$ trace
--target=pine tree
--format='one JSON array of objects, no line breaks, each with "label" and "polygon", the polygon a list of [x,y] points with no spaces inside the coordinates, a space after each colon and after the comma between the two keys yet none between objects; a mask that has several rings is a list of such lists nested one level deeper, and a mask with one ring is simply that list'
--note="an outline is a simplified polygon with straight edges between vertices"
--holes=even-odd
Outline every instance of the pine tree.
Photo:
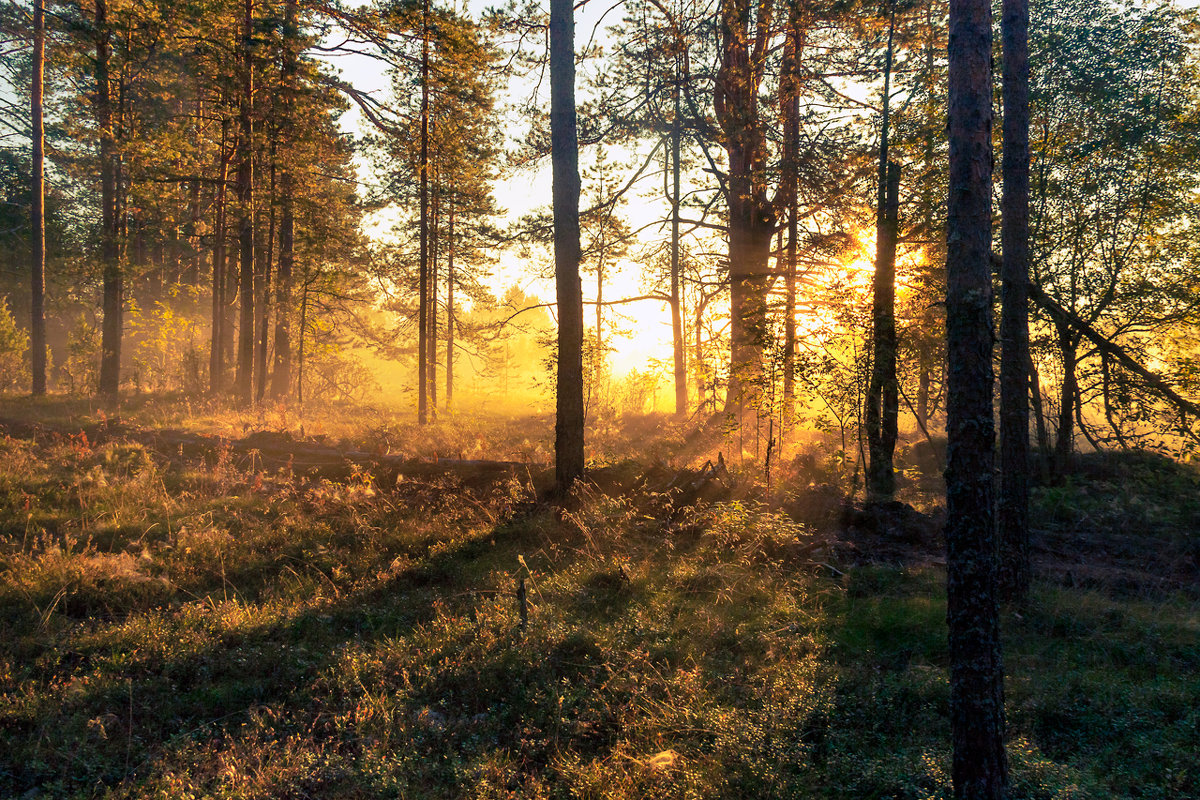
[{"label": "pine tree", "polygon": [[991,249],[991,126],[992,122],[991,13],[989,0],[952,0],[950,7],[949,92],[950,188],[948,202],[947,273],[947,345],[950,362],[948,393],[948,439],[946,547],[950,670],[950,706],[953,747],[952,774],[955,796],[961,800],[1003,800],[1007,791],[1007,764],[1003,745],[1004,709],[993,500],[993,415]]}]

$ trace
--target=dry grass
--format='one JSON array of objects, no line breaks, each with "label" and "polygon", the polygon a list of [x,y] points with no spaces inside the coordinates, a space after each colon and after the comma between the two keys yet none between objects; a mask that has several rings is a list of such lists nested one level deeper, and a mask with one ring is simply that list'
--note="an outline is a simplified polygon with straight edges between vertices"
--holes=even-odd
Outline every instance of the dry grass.
[{"label": "dry grass", "polygon": [[[936,567],[837,565],[842,575],[812,565],[812,545],[829,533],[747,498],[669,514],[671,497],[639,489],[613,494],[584,489],[569,512],[536,505],[519,479],[468,495],[452,482],[382,491],[365,473],[342,482],[307,482],[222,461],[204,467],[167,459],[133,443],[47,436],[35,441],[0,439],[0,797],[473,797],[829,797],[947,798],[948,707],[942,575]],[[1041,583],[1029,610],[1004,618],[1015,797],[1196,797],[1200,619],[1194,597],[1141,597]],[[528,591],[528,627],[522,628],[514,589],[523,578]]]}]

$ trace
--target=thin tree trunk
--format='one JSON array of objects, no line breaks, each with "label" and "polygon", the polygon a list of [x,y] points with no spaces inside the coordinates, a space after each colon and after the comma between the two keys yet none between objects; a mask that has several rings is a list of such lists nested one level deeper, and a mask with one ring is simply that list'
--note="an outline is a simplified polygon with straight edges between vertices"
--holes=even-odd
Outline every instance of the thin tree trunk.
[{"label": "thin tree trunk", "polygon": [[555,444],[557,490],[564,496],[584,473],[584,416],[582,359],[583,319],[582,290],[579,271],[581,252],[578,203],[580,190],[575,92],[574,33],[573,4],[570,0],[550,0],[550,52],[552,177],[556,295],[559,320],[556,389],[556,432]]},{"label": "thin tree trunk", "polygon": [[118,183],[110,79],[110,49],[111,31],[107,22],[107,0],[96,0],[95,4],[97,112],[100,142],[101,200],[101,259],[103,267],[103,317],[100,370],[98,386],[100,395],[114,397],[118,394],[120,382],[123,298],[123,274],[120,256],[120,222],[117,197]]},{"label": "thin tree trunk", "polygon": [[994,424],[992,406],[991,176],[992,80],[991,10],[989,0],[950,0],[948,133],[950,158],[947,258],[948,444],[946,528],[953,786],[958,800],[1003,800],[1007,791],[1007,763],[1004,748],[1004,705],[993,503]]},{"label": "thin tree trunk", "polygon": [[271,271],[274,258],[274,243],[276,228],[276,211],[275,207],[276,175],[274,145],[272,145],[269,190],[267,198],[270,207],[263,255],[256,279],[256,324],[257,340],[255,344],[255,402],[262,402],[265,396],[268,380],[267,367],[270,338],[270,325]]},{"label": "thin tree trunk", "polygon": [[895,6],[892,2],[885,63],[877,189],[876,252],[873,285],[873,301],[872,370],[866,404],[866,421],[869,457],[866,482],[869,494],[880,499],[891,499],[895,489],[893,458],[897,432],[898,403],[897,368],[897,343],[895,319],[895,264],[898,229],[898,195],[900,167],[889,160],[890,114],[890,96],[895,26]]},{"label": "thin tree trunk", "polygon": [[918,383],[917,402],[915,411],[919,428],[923,430],[928,430],[931,376],[926,349],[923,345],[918,352]]},{"label": "thin tree trunk", "polygon": [[1076,375],[1076,345],[1068,325],[1062,322],[1055,324],[1063,372],[1063,379],[1060,389],[1059,425],[1055,449],[1055,470],[1057,475],[1065,475],[1070,467],[1074,446],[1074,406],[1077,400],[1078,390]]},{"label": "thin tree trunk", "polygon": [[671,282],[671,297],[670,301],[672,320],[675,405],[675,415],[682,418],[687,412],[687,371],[682,317],[683,313],[681,294],[680,251],[681,157],[682,122],[681,117],[681,91],[678,58],[677,56],[675,82],[673,89],[674,113],[671,132],[672,185]]},{"label": "thin tree trunk", "polygon": [[420,217],[418,331],[418,423],[423,425],[428,422],[428,380],[429,296],[429,88],[430,55],[429,50],[429,0],[424,0],[422,23],[421,88],[421,132],[419,170],[419,213]]},{"label": "thin tree trunk", "polygon": [[228,135],[229,121],[223,119],[221,140],[217,155],[218,177],[215,200],[215,219],[212,249],[212,330],[210,356],[210,392],[217,394],[224,389],[225,351],[224,347],[226,320],[226,201],[229,159],[226,153],[226,143]]},{"label": "thin tree trunk", "polygon": [[252,401],[255,309],[254,296],[254,265],[253,150],[253,57],[253,0],[244,0],[241,51],[241,82],[240,91],[237,183],[240,269],[239,274],[239,303],[238,354],[235,382],[236,396],[241,403],[248,404]]},{"label": "thin tree trunk", "polygon": [[695,332],[694,347],[694,353],[692,361],[692,369],[695,377],[698,408],[703,408],[706,404],[704,375],[706,370],[704,365],[702,336],[703,330],[703,314],[706,304],[700,301],[700,288],[697,284],[696,296],[694,300],[694,328]]},{"label": "thin tree trunk", "polygon": [[299,406],[303,407],[304,399],[303,387],[304,383],[305,350],[309,286],[307,280],[303,285],[301,301],[299,327],[297,385],[297,401]]},{"label": "thin tree trunk", "polygon": [[1027,361],[1028,378],[1036,426],[1036,434],[1038,443],[1040,472],[1044,480],[1048,476],[1051,451],[1050,438],[1045,419],[1044,408],[1040,385],[1040,376],[1030,354]]},{"label": "thin tree trunk", "polygon": [[434,173],[431,215],[429,262],[429,307],[427,367],[429,371],[428,384],[429,397],[428,412],[430,420],[437,421],[437,389],[438,302],[438,274],[440,206],[441,195],[437,170]]},{"label": "thin tree trunk", "polygon": [[280,252],[276,290],[276,316],[271,395],[277,398],[286,398],[291,382],[291,366],[290,319],[293,290],[294,246],[294,185],[291,166],[292,155],[286,148],[294,139],[294,113],[298,66],[298,0],[285,0],[283,36],[283,59],[282,128],[284,132],[285,155],[280,172],[281,212],[279,239]]},{"label": "thin tree trunk", "polygon": [[1029,427],[1028,372],[1029,350],[1028,305],[1029,218],[1029,111],[1028,0],[1003,0],[1002,10],[1004,119],[1003,123],[1002,282],[1000,393],[1000,424],[1001,476],[998,515],[1001,599],[1022,603],[1028,598],[1030,580],[1029,531]]},{"label": "thin tree trunk", "polygon": [[45,21],[43,0],[34,0],[33,17],[33,65],[31,95],[32,147],[31,184],[31,253],[32,257],[31,282],[31,355],[32,395],[37,396],[45,395],[47,386],[46,375],[47,355],[45,320],[45,199],[44,150],[45,141],[44,118]]},{"label": "thin tree trunk", "polygon": [[888,161],[886,172],[886,188],[883,196],[877,226],[877,249],[874,281],[872,372],[867,396],[866,419],[869,455],[867,483],[870,494],[880,499],[891,499],[895,489],[893,460],[898,431],[897,339],[894,308],[895,294],[895,263],[898,228],[898,199],[900,166]]},{"label": "thin tree trunk", "polygon": [[784,255],[785,287],[783,374],[782,390],[783,400],[782,433],[785,440],[794,416],[795,404],[796,320],[799,221],[799,193],[800,69],[804,46],[799,3],[791,3],[789,7],[787,36],[781,85],[781,104],[784,111],[781,180],[785,193],[788,218],[786,251]]},{"label": "thin tree trunk", "polygon": [[[224,302],[221,346],[223,355],[222,360],[226,372],[222,376],[223,385],[228,376],[228,367],[234,364],[236,359],[236,344],[235,340],[237,309],[238,260],[240,256],[237,246],[231,247],[227,236],[224,248],[223,302]],[[230,228],[229,219],[228,199],[226,205],[226,227]],[[234,191],[236,197],[236,173]]]},{"label": "thin tree trunk", "polygon": [[446,362],[446,386],[445,407],[448,412],[452,406],[453,388],[454,340],[454,311],[455,267],[454,263],[455,249],[455,208],[453,200],[454,195],[452,187],[449,198],[447,241],[447,283]]}]

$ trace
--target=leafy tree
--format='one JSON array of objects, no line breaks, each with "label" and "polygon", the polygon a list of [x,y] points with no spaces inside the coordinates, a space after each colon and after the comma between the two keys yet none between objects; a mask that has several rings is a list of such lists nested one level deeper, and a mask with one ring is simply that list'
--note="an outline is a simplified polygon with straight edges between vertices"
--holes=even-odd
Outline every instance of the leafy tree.
[{"label": "leafy tree", "polygon": [[[1067,311],[1145,360],[1162,333],[1177,325],[1196,324],[1199,299],[1194,290],[1192,237],[1183,232],[1195,215],[1197,141],[1196,62],[1192,55],[1192,14],[1165,4],[1142,6],[1049,0],[1031,6],[1031,271],[1034,282]],[[1069,462],[1077,429],[1096,440],[1082,411],[1093,397],[1105,405],[1118,439],[1143,438],[1154,404],[1113,404],[1115,384],[1136,385],[1126,373],[1089,345],[1079,330],[1058,319],[1041,340],[1041,350],[1054,353],[1060,374],[1055,462],[1061,471]]]}]

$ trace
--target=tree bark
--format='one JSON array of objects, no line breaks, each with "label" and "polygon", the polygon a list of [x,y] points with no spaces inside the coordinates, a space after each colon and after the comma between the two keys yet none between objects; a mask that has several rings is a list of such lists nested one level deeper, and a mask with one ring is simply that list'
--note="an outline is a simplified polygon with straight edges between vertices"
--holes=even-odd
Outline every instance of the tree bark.
[{"label": "tree bark", "polygon": [[1003,745],[1004,725],[1003,677],[997,595],[997,567],[993,501],[994,424],[992,406],[991,174],[992,80],[991,10],[989,0],[950,0],[948,133],[950,154],[947,254],[948,445],[946,542],[952,744],[952,780],[958,800],[1001,800],[1007,792],[1007,763]]},{"label": "tree bark", "polygon": [[34,397],[46,394],[47,351],[45,323],[45,195],[44,154],[45,137],[44,118],[45,20],[43,0],[34,0],[33,15],[33,52],[31,96],[32,147],[31,184],[31,373],[32,381],[31,390]]},{"label": "tree bark", "polygon": [[895,263],[897,242],[900,166],[889,160],[890,110],[890,95],[895,25],[895,7],[892,3],[885,63],[877,190],[876,251],[873,288],[872,372],[867,395],[866,416],[869,458],[867,484],[870,495],[883,500],[891,499],[895,490],[893,461],[898,419],[897,340],[895,317]]},{"label": "tree bark", "polygon": [[[281,399],[287,396],[291,381],[291,362],[290,319],[293,290],[294,246],[294,185],[291,166],[293,155],[285,149],[285,155],[280,172],[281,210],[279,241],[280,252],[276,288],[276,312],[274,354],[271,391],[275,398]],[[297,85],[299,37],[298,22],[298,0],[286,0],[283,33],[283,87],[282,104],[285,145],[293,141],[295,97]]]},{"label": "tree bark", "polygon": [[895,264],[898,229],[898,199],[900,166],[888,161],[877,225],[877,247],[875,271],[873,282],[873,346],[872,371],[867,399],[866,416],[869,455],[868,488],[873,497],[890,500],[896,490],[893,460],[898,431],[897,337],[894,306],[895,298]]},{"label": "tree bark", "polygon": [[275,148],[273,143],[271,147],[269,188],[265,200],[269,204],[268,223],[256,273],[256,331],[255,354],[255,401],[261,403],[265,397],[268,380],[267,367],[270,339],[271,274],[274,257],[274,244],[276,228],[276,211],[275,207],[276,185]]},{"label": "tree bark", "polygon": [[785,261],[785,304],[782,396],[783,394],[783,435],[785,439],[793,417],[795,404],[796,310],[797,294],[797,261],[799,238],[799,207],[800,65],[804,47],[799,3],[791,3],[788,8],[787,35],[781,72],[780,98],[783,115],[781,185],[784,194],[788,216]]},{"label": "tree bark", "polygon": [[427,336],[427,366],[429,371],[428,384],[428,412],[430,420],[437,421],[437,382],[438,306],[438,275],[440,203],[441,196],[438,173],[434,169],[433,192],[431,207],[430,243],[429,256],[429,318]]},{"label": "tree bark", "polygon": [[[777,210],[766,194],[765,145],[758,105],[770,28],[768,16],[760,16],[751,35],[751,5],[749,0],[722,0],[720,12],[721,56],[714,98],[716,116],[722,130],[729,168],[727,187],[731,320],[730,374],[727,386],[726,409],[741,427],[748,423],[752,413],[757,442],[757,416],[762,394],[763,351],[769,336],[767,296],[771,281],[768,268]],[[761,15],[770,15],[769,5],[758,6]]]},{"label": "tree bark", "polygon": [[455,211],[452,187],[449,199],[447,241],[447,290],[446,355],[446,368],[445,372],[446,382],[445,407],[448,412],[452,406],[453,390],[454,340],[454,308],[455,266],[454,262],[455,250]]},{"label": "tree bark", "polygon": [[683,314],[681,294],[680,235],[681,171],[681,141],[682,135],[680,74],[677,59],[675,81],[673,88],[673,117],[671,131],[672,189],[672,205],[670,303],[672,320],[675,403],[675,415],[680,418],[686,415],[688,402],[686,361],[683,326]]},{"label": "tree bark", "polygon": [[1000,394],[1000,430],[1001,474],[998,518],[1001,599],[1011,602],[1023,603],[1028,597],[1030,580],[1029,531],[1029,358],[1028,300],[1030,155],[1029,125],[1028,0],[1003,0],[1002,11],[1004,118],[1003,122],[1002,279]]},{"label": "tree bark", "polygon": [[227,285],[226,252],[226,201],[229,159],[226,152],[226,142],[228,137],[229,121],[223,119],[221,140],[217,155],[218,178],[214,202],[215,208],[214,233],[212,247],[212,328],[210,356],[210,391],[215,395],[224,389],[225,352],[226,300]]},{"label": "tree bark", "polygon": [[103,315],[100,368],[98,386],[100,394],[111,398],[118,394],[120,384],[123,301],[123,272],[120,257],[120,225],[117,196],[117,172],[110,73],[111,31],[107,23],[107,0],[97,0],[95,4],[97,115],[101,179],[101,259],[103,271],[102,303]]},{"label": "tree bark", "polygon": [[564,496],[584,473],[584,416],[582,355],[583,325],[582,289],[579,271],[581,253],[578,205],[580,190],[575,92],[574,32],[573,5],[571,0],[550,0],[550,50],[552,181],[556,291],[559,320],[556,389],[556,429],[555,448],[557,489]]},{"label": "tree bark", "polygon": [[418,354],[418,423],[424,425],[428,420],[428,376],[429,290],[429,195],[428,191],[429,175],[429,43],[428,39],[429,15],[429,0],[424,0],[422,24],[421,85],[421,133],[419,171],[419,214],[420,240],[419,249]]},{"label": "tree bark", "polygon": [[254,270],[253,145],[253,0],[244,0],[241,58],[237,184],[239,239],[239,304],[238,353],[235,381],[236,396],[241,403],[249,405],[253,398],[254,325],[255,321],[254,282]]},{"label": "tree bark", "polygon": [[1063,378],[1060,389],[1059,425],[1055,447],[1055,471],[1057,475],[1063,475],[1069,470],[1074,448],[1074,406],[1077,401],[1078,389],[1076,374],[1076,344],[1070,328],[1066,321],[1056,323],[1056,331],[1063,373]]}]

